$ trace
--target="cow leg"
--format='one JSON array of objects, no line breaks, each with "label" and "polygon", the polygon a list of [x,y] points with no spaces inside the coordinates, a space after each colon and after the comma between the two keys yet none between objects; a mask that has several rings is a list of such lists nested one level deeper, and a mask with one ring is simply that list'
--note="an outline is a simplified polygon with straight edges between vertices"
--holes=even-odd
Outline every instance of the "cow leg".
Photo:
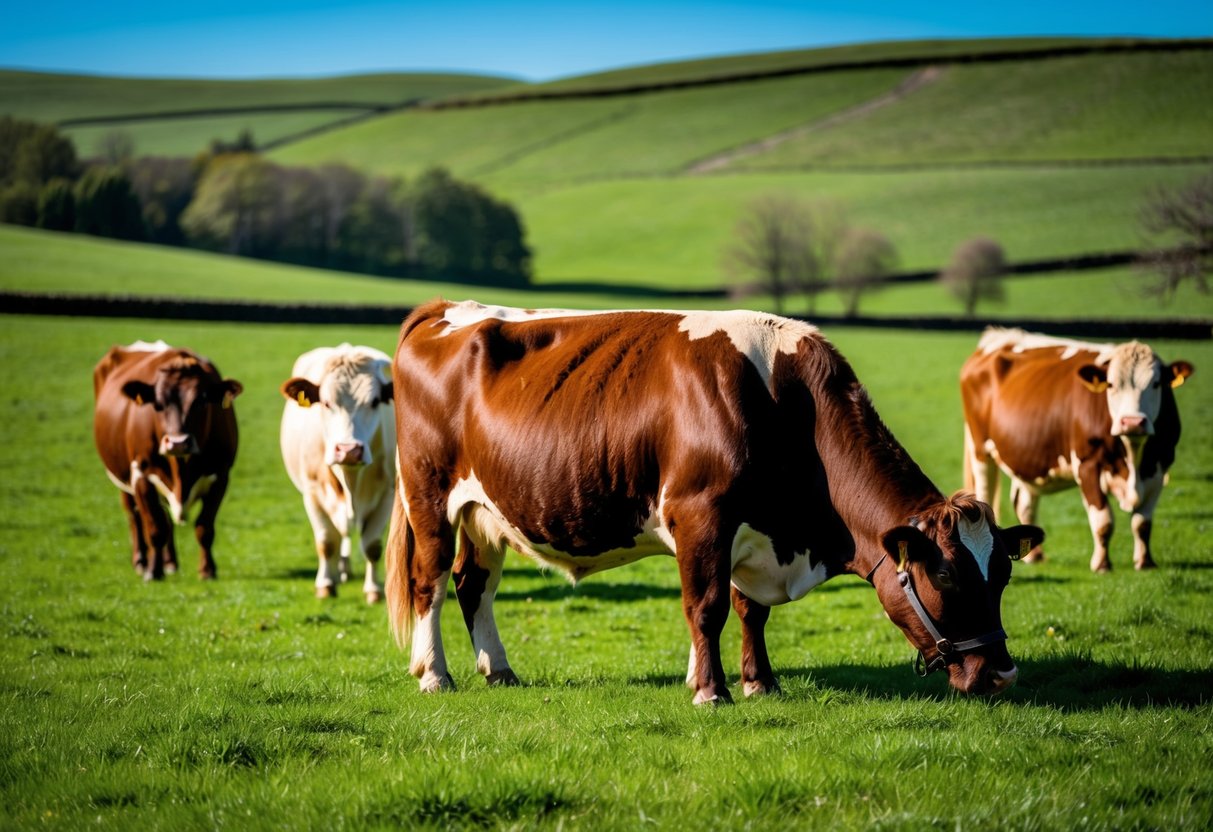
[{"label": "cow leg", "polygon": [[1103,491],[1099,481],[1099,470],[1096,462],[1080,466],[1078,479],[1094,542],[1094,549],[1089,568],[1094,572],[1107,572],[1111,570],[1111,565],[1108,555],[1110,539],[1114,528],[1114,518],[1106,495]]},{"label": "cow leg", "polygon": [[173,533],[173,527],[160,502],[160,495],[146,477],[139,477],[134,485],[134,499],[142,529],[142,535],[147,547],[147,561],[143,574],[144,581],[162,580],[164,576],[165,551],[167,544]]},{"label": "cow leg", "polygon": [[219,475],[201,499],[201,507],[195,523],[195,537],[199,547],[199,577],[204,580],[212,580],[217,578],[217,569],[212,550],[215,536],[215,524],[218,511],[228,486],[228,475]]},{"label": "cow leg", "polygon": [[128,520],[132,551],[132,565],[136,574],[143,575],[148,563],[148,546],[143,534],[141,518],[135,499],[132,495],[121,491],[122,504]]},{"label": "cow leg", "polygon": [[993,458],[984,449],[978,450],[967,423],[964,429],[964,448],[965,486],[973,491],[977,499],[990,505],[994,512],[997,521],[1001,513],[1000,485],[1001,487],[1000,470]]},{"label": "cow leg", "polygon": [[1150,548],[1150,539],[1152,528],[1152,518],[1163,488],[1165,476],[1160,470],[1152,477],[1141,480],[1138,485],[1139,501],[1132,511],[1131,526],[1134,539],[1134,567],[1139,570],[1151,569],[1156,566]]},{"label": "cow leg", "polygon": [[359,539],[361,550],[365,559],[365,572],[363,590],[367,603],[375,604],[383,599],[384,585],[378,578],[377,571],[383,550],[383,533],[391,515],[395,493],[394,487],[385,494],[379,505],[373,510],[361,525],[359,532]]},{"label": "cow leg", "polygon": [[346,537],[337,527],[323,507],[309,495],[305,495],[304,504],[313,532],[314,545],[318,561],[318,566],[314,584],[316,598],[327,598],[336,597],[339,580],[339,561],[341,549]]},{"label": "cow leg", "polygon": [[[678,523],[675,534],[677,556],[682,587],[683,610],[691,633],[696,694],[693,700],[694,704],[724,704],[732,701],[725,679],[720,650],[720,635],[727,619],[729,606],[729,546],[719,539],[714,530],[708,540],[694,539],[684,530],[695,522]],[[667,511],[667,519],[676,516],[675,512]]]},{"label": "cow leg", "polygon": [[343,536],[340,542],[339,553],[338,578],[341,583],[348,582],[352,573],[351,564],[351,554],[352,546],[349,536]]},{"label": "cow leg", "polygon": [[[1010,495],[1016,515],[1020,523],[1035,525],[1040,497],[1039,493],[1021,480],[1012,477]],[[1041,546],[1036,546],[1021,559],[1026,562],[1039,562],[1044,560],[1045,556]]]},{"label": "cow leg", "polygon": [[741,671],[744,695],[748,697],[755,695],[780,693],[781,689],[772,671],[765,641],[765,628],[771,608],[750,599],[732,585],[731,590],[732,605],[741,622],[742,643],[741,662]]},{"label": "cow leg", "polygon": [[453,574],[457,596],[472,643],[478,672],[484,675],[488,684],[513,686],[521,683],[508,664],[505,649],[501,641],[493,612],[493,602],[501,577],[504,561],[504,552],[490,547],[477,547],[465,531],[460,530],[460,549],[455,561]]},{"label": "cow leg", "polygon": [[453,530],[442,516],[429,517],[410,510],[407,519],[414,549],[409,567],[408,590],[411,594],[411,605],[415,618],[409,671],[419,679],[421,692],[435,692],[446,689],[454,689],[454,682],[448,671],[442,640],[440,624],[442,607],[446,597],[454,560]]},{"label": "cow leg", "polygon": [[177,553],[175,545],[175,535],[171,531],[166,542],[164,565],[164,570],[166,574],[176,574],[179,568]]}]

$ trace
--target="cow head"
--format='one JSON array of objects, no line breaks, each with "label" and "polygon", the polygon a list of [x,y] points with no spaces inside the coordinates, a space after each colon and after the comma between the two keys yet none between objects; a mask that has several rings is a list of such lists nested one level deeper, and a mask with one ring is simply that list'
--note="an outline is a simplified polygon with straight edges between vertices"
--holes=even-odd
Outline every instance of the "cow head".
[{"label": "cow head", "polygon": [[[927,669],[945,668],[951,685],[960,692],[993,695],[1012,685],[1018,671],[1007,649],[1001,621],[1001,597],[1011,575],[1011,562],[1042,543],[1045,533],[1034,525],[998,529],[988,506],[963,493],[921,512],[906,525],[895,527],[884,534],[881,542],[891,566],[881,566],[871,575],[887,614],[919,652]],[[941,646],[930,629],[931,625],[948,642]],[[916,609],[911,595],[915,596],[923,612]]]},{"label": "cow head", "polygon": [[1178,387],[1193,373],[1193,366],[1184,360],[1165,365],[1149,346],[1134,341],[1116,346],[1105,368],[1092,364],[1082,366],[1077,372],[1082,382],[1092,393],[1106,393],[1111,422],[1112,436],[1143,437],[1154,435],[1155,425],[1162,403],[1162,386]]},{"label": "cow head", "polygon": [[282,394],[298,406],[319,408],[324,444],[325,464],[358,467],[372,463],[371,440],[378,429],[385,405],[390,406],[393,396],[393,388],[390,376],[390,362],[361,352],[335,352],[325,364],[320,383],[301,377],[289,378],[281,387]]},{"label": "cow head", "polygon": [[230,379],[222,379],[212,367],[192,355],[182,355],[159,367],[153,384],[136,379],[123,384],[122,393],[138,406],[153,408],[156,434],[159,438],[158,451],[162,456],[187,457],[200,451],[198,437],[209,434],[211,420],[216,409],[232,407],[232,400],[244,390],[240,382]]}]

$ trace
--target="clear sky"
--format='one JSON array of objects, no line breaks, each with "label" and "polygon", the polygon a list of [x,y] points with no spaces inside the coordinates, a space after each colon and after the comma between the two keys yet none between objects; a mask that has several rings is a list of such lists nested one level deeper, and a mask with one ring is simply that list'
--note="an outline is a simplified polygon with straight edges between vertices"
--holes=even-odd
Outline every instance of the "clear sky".
[{"label": "clear sky", "polygon": [[631,65],[697,57],[822,46],[875,40],[1056,34],[1194,37],[1213,36],[1213,0],[1066,0],[989,3],[979,0],[941,0],[918,3],[885,3],[868,0],[805,2],[770,0],[704,0],[698,3],[631,0],[492,2],[469,0],[382,3],[323,0],[212,0],[206,2],[151,0],[0,0],[0,63],[1,67],[141,76],[236,77],[313,76],[391,70],[472,71],[542,80]]}]

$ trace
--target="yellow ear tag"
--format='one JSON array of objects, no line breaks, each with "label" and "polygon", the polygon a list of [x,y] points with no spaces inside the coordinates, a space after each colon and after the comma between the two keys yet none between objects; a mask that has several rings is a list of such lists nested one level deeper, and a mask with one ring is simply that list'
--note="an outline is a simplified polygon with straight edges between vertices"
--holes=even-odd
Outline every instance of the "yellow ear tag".
[{"label": "yellow ear tag", "polygon": [[899,573],[904,572],[908,563],[908,543],[905,541],[898,541],[899,560],[897,570]]},{"label": "yellow ear tag", "polygon": [[311,406],[311,402],[306,396],[303,391],[299,391],[297,395],[297,400],[300,406],[306,408]]},{"label": "yellow ear tag", "polygon": [[138,406],[143,406],[144,402],[141,395],[137,394],[135,398],[135,401]]},{"label": "yellow ear tag", "polygon": [[1031,550],[1031,540],[1027,538],[1021,538],[1019,546],[1019,559],[1025,558]]},{"label": "yellow ear tag", "polygon": [[225,409],[230,409],[234,398],[233,394],[229,391],[225,393],[222,402],[222,407]]},{"label": "yellow ear tag", "polygon": [[1173,389],[1183,385],[1186,380],[1186,376],[1181,374],[1177,374],[1173,376],[1170,385]]}]

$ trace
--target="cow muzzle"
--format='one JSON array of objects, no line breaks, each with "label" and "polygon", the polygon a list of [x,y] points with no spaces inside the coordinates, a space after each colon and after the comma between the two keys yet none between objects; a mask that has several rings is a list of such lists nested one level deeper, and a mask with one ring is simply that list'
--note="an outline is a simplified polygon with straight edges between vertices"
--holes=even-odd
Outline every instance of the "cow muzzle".
[{"label": "cow muzzle", "polygon": [[365,445],[359,441],[349,443],[337,443],[334,447],[332,459],[332,464],[346,466],[361,466],[367,464]]},{"label": "cow muzzle", "polygon": [[197,442],[192,434],[166,434],[160,439],[159,451],[161,455],[168,457],[187,457],[197,453],[199,449]]},{"label": "cow muzzle", "polygon": [[1119,436],[1134,437],[1139,436],[1144,437],[1152,434],[1152,425],[1144,414],[1126,414],[1119,417],[1114,427],[1113,434]]}]

